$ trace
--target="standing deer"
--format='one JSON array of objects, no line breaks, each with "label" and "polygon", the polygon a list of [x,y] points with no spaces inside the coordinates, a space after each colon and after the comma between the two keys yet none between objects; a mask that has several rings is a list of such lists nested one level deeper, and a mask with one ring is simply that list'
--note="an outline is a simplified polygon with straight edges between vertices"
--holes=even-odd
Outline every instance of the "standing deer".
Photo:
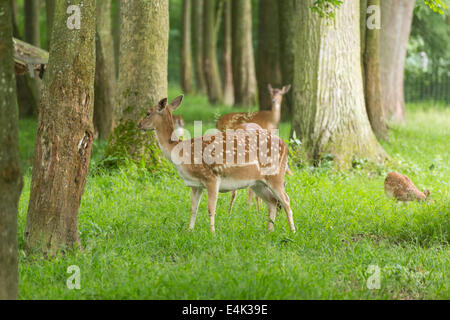
[{"label": "standing deer", "polygon": [[229,113],[223,116],[217,121],[217,130],[224,131],[227,129],[237,129],[238,126],[243,123],[256,123],[263,129],[269,130],[274,129],[278,129],[279,122],[281,117],[281,108],[283,96],[285,94],[290,90],[290,85],[285,86],[281,89],[273,89],[269,83],[268,88],[271,98],[272,103],[271,110],[252,112]]},{"label": "standing deer", "polygon": [[389,172],[384,182],[384,186],[385,192],[388,198],[394,198],[399,201],[414,201],[412,200],[422,201],[431,199],[429,190],[425,190],[422,193],[414,184],[410,178],[397,172]]},{"label": "standing deer", "polygon": [[[266,129],[264,130],[278,129],[281,116],[281,108],[283,97],[285,94],[289,92],[291,85],[285,85],[282,89],[272,88],[271,84],[268,84],[268,90],[271,97],[271,110],[267,111],[232,113],[222,116],[217,123],[217,129],[224,131],[227,129],[231,129],[235,130],[239,129],[250,130],[257,130]],[[232,191],[228,214],[231,214],[233,205],[236,195],[236,191]],[[249,188],[248,199],[248,205],[251,205],[251,202],[254,195],[252,191]],[[259,129],[252,125],[254,127],[242,127],[247,123],[251,123],[259,127]],[[259,200],[256,196],[257,211],[259,212]],[[292,176],[292,174],[288,168],[288,174]]]},{"label": "standing deer", "polygon": [[[148,111],[146,115],[138,124],[138,128],[142,130],[154,130],[160,147],[163,153],[175,166],[184,183],[192,189],[191,210],[189,230],[194,229],[196,216],[203,189],[207,189],[208,199],[208,209],[210,221],[210,232],[215,233],[215,215],[218,192],[227,192],[238,189],[250,188],[268,204],[269,217],[268,228],[272,232],[276,213],[277,203],[280,202],[286,213],[291,231],[295,232],[295,228],[289,198],[284,189],[283,180],[287,166],[288,148],[282,139],[277,136],[256,131],[256,137],[259,143],[251,143],[250,138],[246,136],[234,135],[230,137],[229,133],[218,132],[213,135],[205,135],[182,141],[172,140],[174,127],[172,112],[182,103],[183,95],[174,99],[168,106],[166,97]],[[277,159],[269,163],[265,161],[263,156],[268,154]],[[263,147],[268,145],[272,147],[268,150]],[[238,160],[243,158],[247,161],[243,163]],[[180,155],[181,150],[183,154],[183,159]],[[213,156],[215,161],[210,161]],[[273,151],[274,146],[277,151]],[[212,157],[204,156],[208,154]]]}]

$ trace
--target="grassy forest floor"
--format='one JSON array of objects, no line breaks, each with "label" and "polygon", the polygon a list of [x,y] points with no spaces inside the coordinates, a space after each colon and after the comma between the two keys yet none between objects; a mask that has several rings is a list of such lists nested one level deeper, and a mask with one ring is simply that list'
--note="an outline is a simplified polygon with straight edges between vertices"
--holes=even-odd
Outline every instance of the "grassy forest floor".
[{"label": "grassy forest floor", "polygon": [[[352,170],[336,171],[327,161],[318,167],[294,168],[294,176],[287,178],[287,192],[290,196],[297,233],[290,233],[284,212],[279,212],[273,233],[266,232],[267,216],[265,206],[259,215],[255,206],[248,207],[246,190],[239,191],[232,216],[226,215],[230,194],[220,194],[218,203],[215,236],[209,233],[206,195],[202,199],[194,232],[187,232],[190,201],[190,191],[175,172],[162,175],[152,175],[143,169],[131,165],[120,170],[105,172],[94,170],[105,146],[104,142],[95,142],[91,167],[79,214],[79,230],[84,250],[48,260],[26,256],[22,251],[31,177],[31,170],[36,120],[20,120],[20,144],[25,176],[25,184],[19,206],[20,299],[348,299],[450,299],[449,279],[450,147],[450,107],[409,104],[407,108],[407,125],[392,127],[388,141],[381,143],[394,160],[384,166],[378,166],[360,161]],[[383,189],[384,176],[393,169],[408,175],[420,189],[428,188],[435,202],[399,204],[386,198]],[[185,119],[189,130],[193,129],[193,120],[202,119],[204,128],[213,127],[218,114],[229,111],[226,107],[210,108],[205,97],[187,96],[179,112]],[[69,290],[66,284],[70,265],[79,265],[81,273],[81,290]],[[368,265],[377,265],[380,271],[381,288],[370,290],[366,282],[372,274]],[[287,140],[289,133],[289,124],[283,123],[279,133]],[[171,88],[169,98],[175,97],[180,90]]]}]

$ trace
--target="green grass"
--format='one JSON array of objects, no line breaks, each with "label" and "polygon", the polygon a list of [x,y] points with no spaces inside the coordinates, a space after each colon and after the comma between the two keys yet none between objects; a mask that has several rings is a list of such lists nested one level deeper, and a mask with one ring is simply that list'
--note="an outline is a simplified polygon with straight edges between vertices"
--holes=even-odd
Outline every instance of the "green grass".
[{"label": "green grass", "polygon": [[[189,216],[190,192],[175,172],[158,176],[133,166],[110,172],[99,172],[89,175],[79,214],[79,230],[84,250],[48,260],[28,257],[20,250],[20,285],[19,294],[21,299],[346,299],[449,299],[449,188],[450,109],[408,105],[406,126],[393,126],[388,142],[382,144],[393,159],[385,166],[363,163],[355,169],[339,172],[327,166],[296,168],[292,177],[287,177],[287,191],[291,199],[297,233],[290,234],[285,213],[279,213],[273,234],[266,231],[267,215],[265,207],[259,215],[255,208],[246,205],[246,191],[239,191],[232,216],[226,214],[229,198],[228,194],[219,195],[215,236],[209,234],[206,195],[202,199],[195,230],[189,234],[187,230]],[[430,189],[435,202],[402,204],[386,199],[383,189],[384,176],[390,169],[407,173],[418,187]],[[213,127],[216,116],[232,109],[225,107],[210,108],[203,96],[188,96],[179,110],[191,130],[193,120],[204,119],[204,128]],[[33,120],[24,120],[20,124],[21,154],[25,168],[33,151],[33,137],[36,126]],[[31,176],[29,168],[25,176],[25,184],[19,210],[19,245],[22,249]],[[78,265],[81,271],[81,290],[69,290],[66,285],[69,265]],[[369,290],[366,285],[369,264],[380,267],[381,285],[380,290]],[[95,142],[92,166],[101,158],[104,142]],[[287,139],[290,125],[282,124],[280,132]],[[178,91],[171,89],[168,98],[174,98]]]}]

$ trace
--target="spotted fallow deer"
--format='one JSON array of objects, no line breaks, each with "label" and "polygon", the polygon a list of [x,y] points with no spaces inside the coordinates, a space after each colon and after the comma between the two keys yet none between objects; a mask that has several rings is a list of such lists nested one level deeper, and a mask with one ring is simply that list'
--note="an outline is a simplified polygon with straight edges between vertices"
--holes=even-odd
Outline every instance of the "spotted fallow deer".
[{"label": "spotted fallow deer", "polygon": [[[244,128],[245,124],[251,123],[259,127],[259,130],[265,129],[267,130],[278,129],[281,116],[281,110],[283,95],[289,92],[291,85],[285,85],[282,89],[272,88],[271,84],[268,84],[268,90],[271,97],[271,110],[269,111],[248,112],[234,113],[226,114],[219,119],[216,128],[222,131],[230,129],[258,130],[258,128],[252,125],[252,126]],[[231,214],[233,205],[236,195],[236,191],[232,191],[228,214]],[[248,205],[251,205],[251,202],[254,195],[250,188],[248,195]],[[256,199],[257,210],[259,213],[259,200],[257,196]],[[288,168],[288,174],[291,174],[290,170]]]},{"label": "spotted fallow deer", "polygon": [[[154,130],[160,147],[163,153],[175,166],[185,185],[192,188],[191,210],[189,230],[194,228],[196,216],[203,189],[207,189],[208,199],[208,208],[211,232],[215,233],[215,215],[218,192],[227,192],[238,189],[250,188],[268,204],[269,217],[268,228],[272,232],[276,214],[277,203],[280,202],[286,213],[291,231],[295,232],[295,228],[289,198],[284,189],[283,180],[287,166],[288,148],[282,139],[274,135],[256,131],[256,140],[260,143],[251,143],[251,139],[246,135],[233,134],[230,139],[229,132],[217,132],[212,135],[206,135],[180,141],[173,138],[174,126],[172,112],[181,104],[183,98],[182,94],[167,105],[167,98],[163,99],[155,106],[148,110],[147,114],[138,124],[138,128],[142,130]],[[270,156],[273,161],[264,161],[264,155]],[[214,156],[214,162],[206,155]],[[244,157],[244,162],[238,161]],[[264,146],[271,146],[266,150]],[[183,152],[183,158],[179,153]]]},{"label": "spotted fallow deer", "polygon": [[384,187],[386,195],[390,198],[394,198],[399,201],[415,201],[413,200],[422,201],[431,199],[429,190],[425,190],[422,193],[414,184],[410,178],[397,172],[389,172],[384,182]]},{"label": "spotted fallow deer", "polygon": [[218,130],[223,131],[227,129],[236,129],[241,123],[256,123],[262,128],[267,130],[278,129],[281,113],[281,108],[283,97],[290,89],[290,85],[286,85],[281,89],[273,89],[269,83],[268,88],[272,100],[271,110],[252,112],[229,113],[221,117],[218,121],[216,126]]}]

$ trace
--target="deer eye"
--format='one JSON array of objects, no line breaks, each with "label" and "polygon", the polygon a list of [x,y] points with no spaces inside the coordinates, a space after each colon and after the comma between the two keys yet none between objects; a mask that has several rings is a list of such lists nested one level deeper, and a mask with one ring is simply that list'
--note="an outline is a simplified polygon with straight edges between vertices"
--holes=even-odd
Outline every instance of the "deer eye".
[{"label": "deer eye", "polygon": [[150,116],[151,113],[149,112],[148,111],[146,115],[149,116]]}]

